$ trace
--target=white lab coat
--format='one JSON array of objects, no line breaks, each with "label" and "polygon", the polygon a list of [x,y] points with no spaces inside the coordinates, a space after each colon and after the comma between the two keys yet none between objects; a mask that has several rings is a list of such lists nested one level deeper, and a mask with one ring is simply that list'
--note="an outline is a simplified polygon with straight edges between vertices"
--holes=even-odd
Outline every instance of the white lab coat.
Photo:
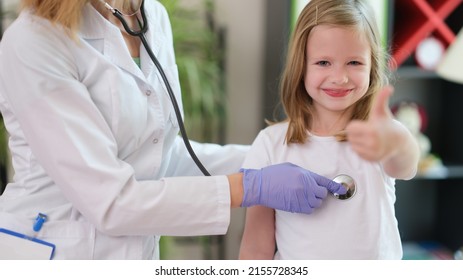
[{"label": "white lab coat", "polygon": [[[248,147],[233,145],[224,146],[192,144],[208,171],[219,176],[176,177],[202,174],[190,159],[178,135],[178,125],[168,96],[159,74],[142,46],[141,51],[141,70],[133,61],[124,45],[120,31],[88,4],[84,9],[83,25],[76,41],[59,28],[24,11],[6,32],[0,46],[0,108],[10,135],[10,145],[15,173],[14,179],[0,198],[0,227],[31,234],[33,221],[39,211],[49,216],[37,237],[56,245],[55,259],[138,259],[158,257],[157,246],[159,235],[197,235],[224,234],[228,228],[230,216],[230,198],[228,182],[224,174],[238,171]],[[180,89],[174,55],[170,25],[166,11],[157,1],[145,1],[149,25],[147,39],[164,68],[181,106]]]}]

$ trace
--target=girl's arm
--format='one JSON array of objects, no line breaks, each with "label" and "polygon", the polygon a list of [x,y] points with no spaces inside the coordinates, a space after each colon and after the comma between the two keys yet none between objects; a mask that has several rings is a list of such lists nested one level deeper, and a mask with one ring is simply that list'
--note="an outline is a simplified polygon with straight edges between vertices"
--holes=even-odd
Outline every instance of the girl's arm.
[{"label": "girl's arm", "polygon": [[395,121],[389,125],[391,125],[389,140],[390,141],[389,154],[386,154],[382,160],[381,159],[386,174],[394,178],[403,179],[411,179],[416,175],[419,158],[419,147],[415,139],[408,130],[407,128],[397,121]]},{"label": "girl's arm", "polygon": [[248,259],[269,260],[273,259],[275,252],[275,213],[273,209],[260,206],[247,208],[245,226],[240,249],[239,259]]}]

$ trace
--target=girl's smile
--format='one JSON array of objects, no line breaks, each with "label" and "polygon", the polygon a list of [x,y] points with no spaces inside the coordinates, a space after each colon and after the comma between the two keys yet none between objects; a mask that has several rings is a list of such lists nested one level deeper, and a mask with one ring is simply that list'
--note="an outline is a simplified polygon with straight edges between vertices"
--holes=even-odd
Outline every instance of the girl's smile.
[{"label": "girl's smile", "polygon": [[352,89],[342,89],[326,88],[322,88],[323,91],[328,95],[332,97],[344,97],[348,95],[352,92]]}]

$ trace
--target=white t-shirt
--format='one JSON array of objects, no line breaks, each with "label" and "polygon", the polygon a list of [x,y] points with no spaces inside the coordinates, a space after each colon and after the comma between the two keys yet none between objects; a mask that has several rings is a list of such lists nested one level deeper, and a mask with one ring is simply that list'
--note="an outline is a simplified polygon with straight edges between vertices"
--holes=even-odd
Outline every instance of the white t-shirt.
[{"label": "white t-shirt", "polygon": [[261,168],[268,165],[286,162],[290,162],[331,179],[341,174],[349,175],[355,180],[357,192],[354,196],[347,200],[339,200],[330,195],[324,200],[322,206],[309,215],[275,211],[275,231],[277,247],[275,259],[336,259],[340,260],[349,259],[402,259],[402,249],[394,207],[395,197],[395,180],[385,174],[380,163],[365,161],[355,153],[348,142],[339,142],[333,137],[323,137],[312,135],[305,144],[284,144],[288,123],[281,123],[266,128],[259,133],[252,146],[243,165],[244,168]]}]

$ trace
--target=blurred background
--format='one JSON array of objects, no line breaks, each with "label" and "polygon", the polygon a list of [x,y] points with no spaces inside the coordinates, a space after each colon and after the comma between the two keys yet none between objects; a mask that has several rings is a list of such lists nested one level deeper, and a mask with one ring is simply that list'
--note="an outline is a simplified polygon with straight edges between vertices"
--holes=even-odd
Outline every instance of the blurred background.
[{"label": "blurred background", "polygon": [[[384,45],[391,53],[394,78],[392,82],[396,90],[391,102],[391,107],[399,120],[410,126],[422,145],[423,155],[419,174],[415,179],[405,182],[397,182],[397,196],[396,213],[405,250],[404,259],[450,259],[461,255],[458,250],[463,244],[463,204],[459,199],[463,194],[463,132],[460,124],[463,101],[463,77],[457,78],[444,75],[446,66],[442,62],[451,46],[459,57],[463,57],[463,47],[456,46],[457,36],[463,25],[463,7],[461,0],[365,0],[372,4],[382,34]],[[251,144],[260,129],[265,128],[265,120],[281,119],[283,115],[278,104],[278,83],[284,61],[288,40],[297,15],[309,0],[159,0],[165,5],[171,19],[184,103],[186,128],[191,139],[222,144],[228,143]],[[228,233],[224,236],[184,237],[162,237],[162,259],[237,259],[244,222],[244,210],[235,208],[232,212],[231,224]],[[0,192],[11,177],[6,141],[6,134],[0,123]],[[1,31],[16,17],[17,0],[0,0]],[[463,73],[454,69],[451,73]]]}]

